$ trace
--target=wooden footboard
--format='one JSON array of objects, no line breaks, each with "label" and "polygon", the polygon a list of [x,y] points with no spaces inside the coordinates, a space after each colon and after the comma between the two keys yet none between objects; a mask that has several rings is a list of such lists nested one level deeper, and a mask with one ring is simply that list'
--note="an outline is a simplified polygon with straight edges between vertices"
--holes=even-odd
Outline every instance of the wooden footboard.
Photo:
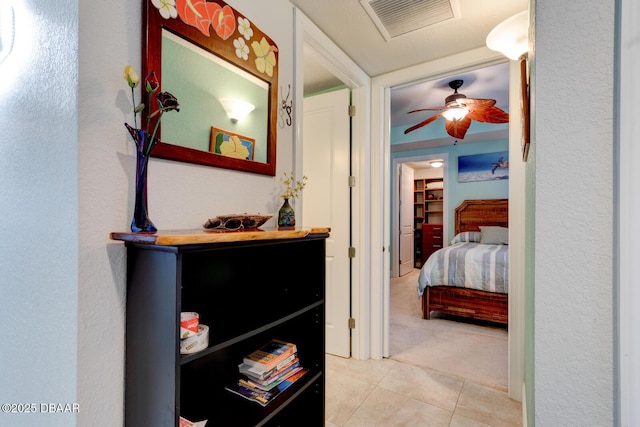
[{"label": "wooden footboard", "polygon": [[495,322],[504,324],[508,324],[508,295],[470,289],[445,286],[436,286],[434,287],[427,287],[422,298],[422,303],[423,319],[430,319],[430,311],[435,311],[459,316]]}]

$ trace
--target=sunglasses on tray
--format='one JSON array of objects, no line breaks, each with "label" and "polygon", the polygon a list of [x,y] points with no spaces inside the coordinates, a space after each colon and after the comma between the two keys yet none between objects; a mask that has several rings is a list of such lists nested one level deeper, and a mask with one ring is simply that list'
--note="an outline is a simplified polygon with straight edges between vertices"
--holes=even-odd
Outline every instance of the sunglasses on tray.
[{"label": "sunglasses on tray", "polygon": [[223,221],[217,218],[215,219],[210,219],[204,224],[204,228],[208,230],[236,231],[242,230],[244,227],[242,220],[237,218],[231,218]]}]

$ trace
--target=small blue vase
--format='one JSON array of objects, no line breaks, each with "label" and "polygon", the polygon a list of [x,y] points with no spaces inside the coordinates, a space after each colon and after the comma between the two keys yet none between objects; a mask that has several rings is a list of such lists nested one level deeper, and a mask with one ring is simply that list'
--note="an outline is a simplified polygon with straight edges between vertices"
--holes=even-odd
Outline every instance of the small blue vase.
[{"label": "small blue vase", "polygon": [[285,198],[283,204],[278,213],[278,228],[282,230],[293,229],[295,228],[295,214],[293,209],[289,203],[288,198]]}]

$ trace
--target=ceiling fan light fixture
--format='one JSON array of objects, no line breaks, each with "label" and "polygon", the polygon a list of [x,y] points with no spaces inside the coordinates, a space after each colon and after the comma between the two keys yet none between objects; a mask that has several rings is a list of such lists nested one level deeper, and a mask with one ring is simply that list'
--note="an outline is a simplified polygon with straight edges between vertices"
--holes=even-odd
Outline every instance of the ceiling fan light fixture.
[{"label": "ceiling fan light fixture", "polygon": [[518,60],[524,54],[528,52],[528,43],[529,11],[525,10],[507,19],[496,26],[489,34],[486,39],[486,44],[489,49],[500,52],[505,56],[512,60]]},{"label": "ceiling fan light fixture", "polygon": [[430,163],[431,167],[435,168],[439,168],[443,166],[443,164],[444,164],[442,160],[431,160]]},{"label": "ceiling fan light fixture", "polygon": [[451,121],[455,121],[463,119],[469,112],[467,108],[460,106],[454,106],[456,107],[451,107],[443,111],[442,115],[446,120]]}]

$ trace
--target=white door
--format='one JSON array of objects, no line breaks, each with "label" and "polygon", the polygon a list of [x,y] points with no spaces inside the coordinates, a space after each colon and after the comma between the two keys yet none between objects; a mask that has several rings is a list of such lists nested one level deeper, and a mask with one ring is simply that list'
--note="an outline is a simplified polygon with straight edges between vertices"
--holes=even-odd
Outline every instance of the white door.
[{"label": "white door", "polygon": [[350,95],[348,88],[304,99],[303,140],[303,172],[308,178],[302,200],[302,226],[307,227],[330,227],[331,231],[326,243],[326,352],[343,357],[350,357],[350,332],[349,328],[350,306],[350,260],[348,251],[350,244],[350,189],[349,185],[350,163],[350,119],[348,113]]},{"label": "white door", "polygon": [[399,207],[399,261],[400,267],[399,275],[402,276],[412,271],[414,267],[414,199],[414,170],[406,165],[401,164],[399,168]]}]

